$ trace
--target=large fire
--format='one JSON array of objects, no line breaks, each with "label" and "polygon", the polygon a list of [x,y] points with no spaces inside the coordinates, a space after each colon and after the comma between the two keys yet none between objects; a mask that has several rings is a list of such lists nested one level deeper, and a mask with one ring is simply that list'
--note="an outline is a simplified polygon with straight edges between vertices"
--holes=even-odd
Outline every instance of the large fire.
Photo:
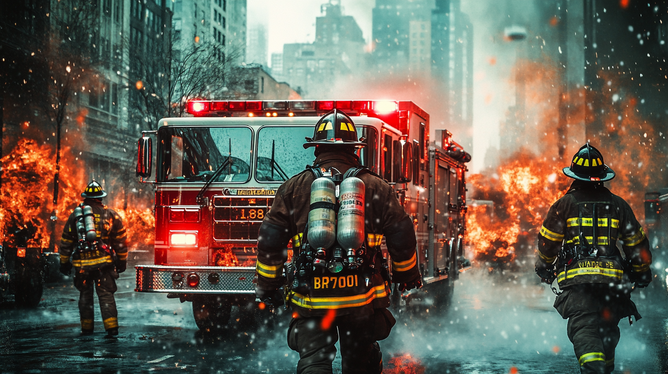
[{"label": "large fire", "polygon": [[[486,267],[519,265],[530,256],[533,264],[536,237],[549,206],[566,192],[572,180],[564,175],[560,169],[570,165],[572,155],[588,140],[603,153],[605,163],[616,172],[616,178],[605,185],[614,193],[627,200],[642,223],[644,216],[642,200],[646,191],[661,185],[666,156],[659,144],[666,134],[655,132],[651,124],[641,118],[637,107],[638,102],[620,82],[617,76],[603,71],[599,74],[606,87],[602,92],[586,92],[589,98],[604,103],[605,109],[597,119],[605,125],[599,130],[590,128],[593,118],[585,118],[583,100],[585,93],[584,88],[563,95],[570,108],[568,134],[562,142],[565,147],[562,158],[558,154],[561,137],[557,131],[558,107],[554,98],[558,75],[554,73],[554,63],[523,62],[534,74],[525,78],[526,102],[523,125],[518,132],[520,146],[507,153],[496,169],[473,175],[467,179],[472,187],[469,197],[473,200],[467,215],[467,242],[472,243],[475,262]],[[579,126],[573,124],[585,123]]]},{"label": "large fire", "polygon": [[[28,138],[22,138],[16,145],[1,161],[4,168],[0,198],[0,235],[4,244],[9,246],[24,245],[31,247],[46,249],[50,246],[57,249],[64,224],[75,206],[82,201],[80,195],[88,181],[83,161],[73,156],[68,148],[63,148],[60,169],[58,200],[57,205],[53,207],[53,182],[56,171],[55,153],[51,147]],[[114,207],[124,220],[128,233],[128,242],[131,248],[153,245],[155,221],[151,209],[119,209]]]}]

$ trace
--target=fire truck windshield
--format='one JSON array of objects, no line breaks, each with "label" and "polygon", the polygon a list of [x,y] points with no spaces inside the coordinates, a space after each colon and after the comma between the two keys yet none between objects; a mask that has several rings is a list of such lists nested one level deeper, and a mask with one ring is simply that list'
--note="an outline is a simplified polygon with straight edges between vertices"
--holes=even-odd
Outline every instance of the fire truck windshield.
[{"label": "fire truck windshield", "polygon": [[185,128],[170,128],[162,127],[159,132],[160,153],[158,178],[162,181],[208,181],[219,167],[227,163],[218,174],[215,181],[238,182],[246,182],[250,176],[252,132],[248,127],[235,127],[221,128],[217,127]]},{"label": "fire truck windshield", "polygon": [[267,126],[260,129],[258,134],[257,161],[256,179],[261,182],[264,181],[284,181],[300,172],[304,170],[305,166],[312,163],[314,158],[312,148],[304,150],[303,145],[307,136],[312,136],[313,132],[313,127],[295,126],[285,127]]}]

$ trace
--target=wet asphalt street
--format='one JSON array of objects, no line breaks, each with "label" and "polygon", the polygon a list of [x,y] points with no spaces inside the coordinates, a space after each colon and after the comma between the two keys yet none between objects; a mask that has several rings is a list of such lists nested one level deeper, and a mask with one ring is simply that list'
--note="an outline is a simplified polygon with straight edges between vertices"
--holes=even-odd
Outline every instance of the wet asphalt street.
[{"label": "wet asphalt street", "polygon": [[[16,308],[11,300],[0,304],[0,373],[134,373],[140,372],[239,373],[294,373],[298,356],[288,348],[285,340],[286,320],[273,331],[238,316],[234,326],[221,334],[204,334],[198,331],[193,319],[191,304],[168,298],[163,294],[134,293],[134,272],[130,270],[120,275],[116,297],[119,313],[120,334],[117,339],[106,339],[96,304],[95,335],[79,336],[78,293],[68,280],[48,284],[39,307],[32,309]],[[566,334],[566,324],[552,307],[554,296],[548,287],[536,283],[532,274],[491,274],[475,268],[463,274],[457,284],[452,307],[445,315],[412,316],[401,314],[397,325],[389,338],[381,342],[385,363],[385,373],[579,373],[579,368]],[[616,373],[640,374],[668,373],[668,303],[665,280],[632,295],[643,318],[631,326],[625,321],[620,322],[622,338],[617,349]],[[340,358],[336,359],[334,372],[340,372]]]}]

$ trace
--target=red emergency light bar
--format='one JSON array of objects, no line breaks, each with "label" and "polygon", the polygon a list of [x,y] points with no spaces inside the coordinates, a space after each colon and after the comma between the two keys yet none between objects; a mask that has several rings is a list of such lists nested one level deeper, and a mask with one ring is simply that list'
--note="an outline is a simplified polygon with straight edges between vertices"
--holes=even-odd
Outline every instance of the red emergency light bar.
[{"label": "red emergency light bar", "polygon": [[[280,112],[285,115],[289,115],[296,112],[325,112],[337,109],[357,114],[362,113],[388,114],[399,111],[399,103],[396,101],[220,101],[195,100],[187,102],[187,112],[195,116],[220,115],[228,114],[233,115],[234,112],[247,112],[249,116],[256,116],[260,112]],[[271,114],[275,116],[278,114]]]}]

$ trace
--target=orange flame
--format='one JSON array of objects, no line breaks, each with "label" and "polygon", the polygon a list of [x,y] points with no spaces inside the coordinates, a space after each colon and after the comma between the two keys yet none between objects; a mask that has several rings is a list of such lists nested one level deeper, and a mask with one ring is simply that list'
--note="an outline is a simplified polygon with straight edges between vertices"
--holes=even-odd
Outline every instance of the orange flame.
[{"label": "orange flame", "polygon": [[[549,207],[566,192],[573,180],[565,176],[560,169],[570,165],[571,156],[588,140],[604,154],[604,162],[616,172],[616,179],[605,184],[612,192],[627,200],[642,223],[643,213],[642,207],[644,194],[648,189],[661,187],[662,179],[653,177],[662,175],[661,169],[666,163],[666,157],[657,144],[663,134],[655,134],[652,124],[640,117],[637,99],[631,95],[632,89],[626,87],[619,76],[603,71],[597,72],[606,87],[599,92],[584,91],[584,88],[562,94],[570,109],[568,121],[570,134],[560,143],[566,147],[562,159],[558,154],[558,139],[563,139],[557,132],[558,106],[555,99],[559,76],[554,68],[555,64],[547,61],[541,63],[522,61],[525,70],[533,73],[525,77],[526,109],[522,119],[516,147],[509,147],[515,152],[507,155],[496,169],[473,175],[467,178],[473,188],[470,197],[474,199],[467,214],[467,241],[474,244],[473,252],[476,262],[485,266],[513,263],[518,257],[533,256],[535,240]],[[584,95],[589,102],[607,103],[602,113],[597,113],[598,118],[585,118]],[[585,123],[577,127],[572,124]]]}]

